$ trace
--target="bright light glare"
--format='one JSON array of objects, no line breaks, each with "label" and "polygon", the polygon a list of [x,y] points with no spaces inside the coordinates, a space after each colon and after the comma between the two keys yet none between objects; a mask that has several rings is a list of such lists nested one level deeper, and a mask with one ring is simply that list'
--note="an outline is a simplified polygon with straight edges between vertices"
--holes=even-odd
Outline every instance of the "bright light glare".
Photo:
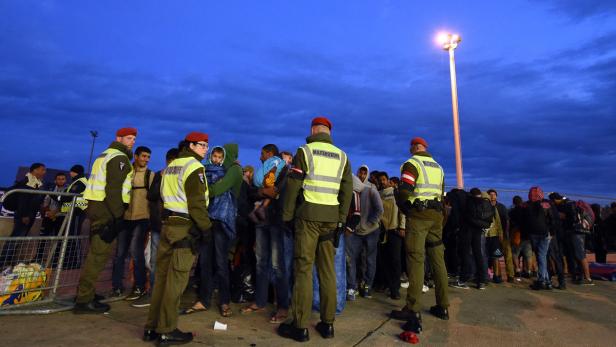
[{"label": "bright light glare", "polygon": [[449,34],[442,32],[443,33],[439,33],[436,37],[436,43],[440,45],[443,45],[450,42],[449,41],[450,39]]},{"label": "bright light glare", "polygon": [[461,37],[457,34],[453,34],[451,40],[453,42],[457,42],[455,43],[459,42],[460,38]]}]

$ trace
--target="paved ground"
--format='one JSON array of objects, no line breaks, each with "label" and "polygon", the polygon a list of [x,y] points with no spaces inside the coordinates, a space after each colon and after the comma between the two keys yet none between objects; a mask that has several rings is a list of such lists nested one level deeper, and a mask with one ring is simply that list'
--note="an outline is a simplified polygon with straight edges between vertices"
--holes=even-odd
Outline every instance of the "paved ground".
[{"label": "paved ground", "polygon": [[[567,345],[600,346],[614,345],[616,340],[616,283],[600,281],[593,287],[570,285],[568,291],[535,292],[527,289],[529,281],[513,284],[493,285],[483,292],[475,289],[463,290],[450,288],[451,306],[451,320],[443,322],[423,311],[424,331],[419,337],[421,345],[439,346],[443,345],[476,346],[544,346]],[[114,302],[108,315],[73,315],[70,311],[46,316],[0,316],[1,346],[143,346],[152,345],[139,341],[147,310],[130,307],[126,301]],[[323,341],[314,329],[310,329],[311,341],[304,346],[376,346],[405,345],[397,337],[401,323],[387,318],[388,311],[402,305],[402,301],[395,302],[376,292],[374,299],[362,299],[349,303],[336,322],[336,339]],[[182,317],[179,324],[182,329],[195,331],[197,335],[192,345],[221,346],[277,346],[300,345],[278,337],[275,333],[275,325],[268,323],[268,313],[239,315],[240,304],[233,304],[235,315],[230,318],[221,318],[217,312],[205,312]],[[425,310],[435,302],[432,290],[423,297]],[[213,325],[216,320],[228,324],[228,331],[213,331]],[[188,305],[194,296],[187,292],[182,303]],[[313,325],[318,321],[318,314],[313,315]]]}]

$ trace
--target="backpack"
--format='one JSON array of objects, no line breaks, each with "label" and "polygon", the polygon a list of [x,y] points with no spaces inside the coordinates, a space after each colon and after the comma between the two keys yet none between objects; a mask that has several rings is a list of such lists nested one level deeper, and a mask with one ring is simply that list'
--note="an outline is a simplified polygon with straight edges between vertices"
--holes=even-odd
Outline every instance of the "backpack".
[{"label": "backpack", "polygon": [[491,203],[483,198],[479,199],[480,198],[471,197],[467,205],[468,212],[467,216],[469,224],[477,228],[485,229],[490,227],[493,221],[495,214],[495,210]]},{"label": "backpack", "polygon": [[[13,193],[5,197],[2,203],[2,207],[6,210],[14,212],[18,209],[20,197],[24,195],[23,193]],[[6,195],[11,191],[15,189],[33,189],[26,185],[24,181],[18,181],[12,186],[8,188],[4,194]]]},{"label": "backpack", "polygon": [[549,231],[550,222],[549,221],[549,210],[544,206],[543,202],[539,201],[535,201],[528,204],[526,212],[526,225],[530,234],[547,234]]},{"label": "backpack", "polygon": [[574,229],[576,233],[590,234],[593,226],[595,222],[595,215],[590,205],[586,202],[582,200],[578,200],[575,204]]}]

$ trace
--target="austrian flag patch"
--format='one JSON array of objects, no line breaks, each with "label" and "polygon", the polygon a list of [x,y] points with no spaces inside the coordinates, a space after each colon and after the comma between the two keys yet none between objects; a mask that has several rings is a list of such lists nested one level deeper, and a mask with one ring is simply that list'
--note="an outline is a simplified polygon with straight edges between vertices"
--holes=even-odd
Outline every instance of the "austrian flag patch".
[{"label": "austrian flag patch", "polygon": [[404,182],[410,185],[415,186],[415,183],[416,179],[410,172],[406,171],[405,171],[402,173],[401,180]]}]

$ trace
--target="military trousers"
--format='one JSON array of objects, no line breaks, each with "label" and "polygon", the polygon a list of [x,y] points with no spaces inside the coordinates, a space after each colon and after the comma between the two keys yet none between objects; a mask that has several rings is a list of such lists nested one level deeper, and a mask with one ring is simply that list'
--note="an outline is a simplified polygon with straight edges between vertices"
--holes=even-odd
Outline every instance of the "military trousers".
[{"label": "military trousers", "polygon": [[331,239],[319,242],[319,236],[325,236],[335,231],[337,223],[309,221],[297,218],[295,222],[294,263],[294,282],[291,305],[288,322],[293,324],[298,328],[307,328],[312,311],[313,293],[313,268],[315,261],[318,272],[320,303],[320,311],[321,321],[330,324],[334,322],[336,309],[336,278],[334,266],[334,260],[335,250]]},{"label": "military trousers", "polygon": [[181,297],[188,283],[190,273],[195,257],[190,248],[174,248],[174,243],[187,237],[192,226],[192,222],[181,217],[172,216],[163,223],[157,254],[155,278],[147,321],[145,329],[153,329],[158,333],[169,333],[177,328],[178,315]]},{"label": "military trousers", "polygon": [[406,304],[406,308],[419,313],[421,309],[420,297],[421,299],[425,270],[424,263],[426,255],[433,273],[435,285],[436,303],[446,309],[449,305],[447,290],[448,285],[447,278],[447,273],[444,260],[444,247],[442,241],[442,225],[443,217],[442,213],[432,209],[428,209],[420,212],[415,210],[411,211],[411,216],[407,217],[406,224],[405,244],[406,248],[407,270],[409,281],[409,286],[407,290]]},{"label": "military trousers", "polygon": [[102,240],[98,233],[90,236],[90,247],[80,276],[76,303],[80,304],[87,303],[93,300],[95,296],[95,286],[99,276],[106,264],[113,249],[113,243],[108,243]]}]

